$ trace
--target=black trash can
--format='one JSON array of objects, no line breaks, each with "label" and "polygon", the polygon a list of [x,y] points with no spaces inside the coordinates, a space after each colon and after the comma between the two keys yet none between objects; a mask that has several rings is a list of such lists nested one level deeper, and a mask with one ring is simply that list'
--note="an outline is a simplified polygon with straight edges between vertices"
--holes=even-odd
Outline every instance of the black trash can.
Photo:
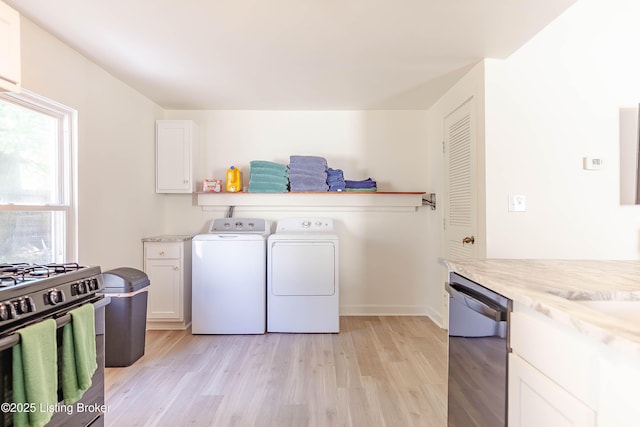
[{"label": "black trash can", "polygon": [[146,320],[149,278],[143,271],[127,267],[123,267],[103,272],[104,286],[103,293],[111,298],[111,302],[105,309],[105,367],[124,367],[129,366],[139,359],[144,354],[145,344]]}]

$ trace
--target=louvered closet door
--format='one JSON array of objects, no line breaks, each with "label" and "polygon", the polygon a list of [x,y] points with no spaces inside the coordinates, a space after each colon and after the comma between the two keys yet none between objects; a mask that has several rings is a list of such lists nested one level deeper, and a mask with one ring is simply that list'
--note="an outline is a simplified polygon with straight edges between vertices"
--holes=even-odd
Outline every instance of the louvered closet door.
[{"label": "louvered closet door", "polygon": [[477,242],[463,244],[463,239],[470,237],[477,238],[477,200],[476,163],[476,115],[474,98],[471,98],[444,119],[445,190],[446,194],[445,213],[445,258],[478,258]]}]

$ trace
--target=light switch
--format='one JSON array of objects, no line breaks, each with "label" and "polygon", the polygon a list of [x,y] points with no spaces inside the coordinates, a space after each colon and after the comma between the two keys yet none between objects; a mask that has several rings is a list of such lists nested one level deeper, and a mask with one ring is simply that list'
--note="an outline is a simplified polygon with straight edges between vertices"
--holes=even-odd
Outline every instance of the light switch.
[{"label": "light switch", "polygon": [[509,195],[509,211],[512,212],[525,212],[526,210],[526,196],[524,195]]}]

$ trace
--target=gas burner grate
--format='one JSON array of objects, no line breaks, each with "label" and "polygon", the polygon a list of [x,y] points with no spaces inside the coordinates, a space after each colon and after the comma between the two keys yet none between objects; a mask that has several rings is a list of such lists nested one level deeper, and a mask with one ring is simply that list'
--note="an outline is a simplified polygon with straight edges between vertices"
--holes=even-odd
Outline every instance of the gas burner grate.
[{"label": "gas burner grate", "polygon": [[16,263],[4,263],[0,265],[0,287],[14,286],[22,283],[28,281],[46,278],[61,274],[79,270],[85,267],[75,263],[53,263],[41,265],[42,264]]},{"label": "gas burner grate", "polygon": [[72,271],[78,270],[83,267],[81,266],[77,263],[53,263],[51,264],[47,264],[43,267],[45,267],[53,271],[54,274],[58,274],[67,272]]}]

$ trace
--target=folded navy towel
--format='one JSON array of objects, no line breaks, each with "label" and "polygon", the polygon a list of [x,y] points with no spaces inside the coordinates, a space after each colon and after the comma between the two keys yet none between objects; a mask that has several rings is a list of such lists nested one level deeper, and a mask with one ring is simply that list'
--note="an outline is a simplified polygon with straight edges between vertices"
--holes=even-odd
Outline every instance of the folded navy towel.
[{"label": "folded navy towel", "polygon": [[328,183],[329,187],[329,191],[344,191],[346,190],[346,186],[344,182],[340,182],[342,183]]},{"label": "folded navy towel", "polygon": [[330,186],[333,183],[340,183],[344,184],[345,182],[344,178],[341,176],[328,176],[327,178],[327,182]]},{"label": "folded navy towel", "polygon": [[344,182],[343,170],[337,169],[328,168],[327,171],[327,181],[330,185],[331,182]]},{"label": "folded navy towel", "polygon": [[375,188],[377,185],[376,181],[375,181],[370,178],[369,178],[365,180],[356,181],[358,180],[345,180],[346,188]]}]

